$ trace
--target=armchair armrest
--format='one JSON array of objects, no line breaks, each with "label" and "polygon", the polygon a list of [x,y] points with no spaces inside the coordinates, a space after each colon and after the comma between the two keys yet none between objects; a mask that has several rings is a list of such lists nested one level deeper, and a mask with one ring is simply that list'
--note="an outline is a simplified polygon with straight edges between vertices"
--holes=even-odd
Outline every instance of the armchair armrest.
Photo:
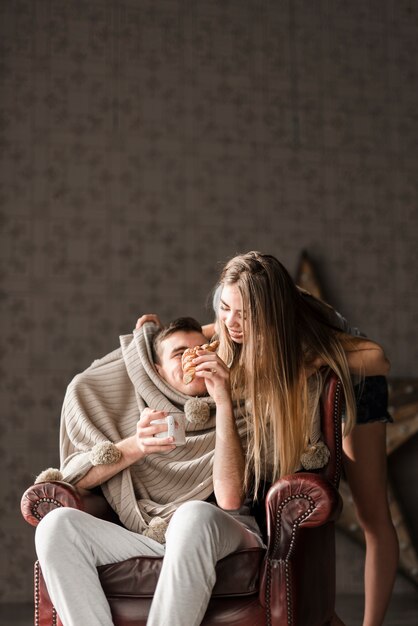
[{"label": "armchair armrest", "polygon": [[296,534],[299,528],[320,526],[326,523],[337,521],[342,509],[342,499],[337,489],[322,475],[311,473],[298,473],[283,477],[273,484],[267,495],[266,502],[266,507],[268,542],[267,556],[271,559],[286,559],[290,557]]},{"label": "armchair armrest", "polygon": [[[273,484],[267,495],[266,506],[268,545],[262,573],[259,597],[261,604],[266,608],[271,624],[291,623],[296,625],[308,623],[303,600],[309,593],[309,588],[315,595],[317,584],[326,585],[329,591],[330,599],[329,606],[334,606],[335,550],[333,524],[339,517],[342,507],[342,499],[337,489],[325,476],[313,473],[298,473],[283,477]],[[296,577],[300,588],[305,590],[295,603]]]},{"label": "armchair armrest", "polygon": [[86,512],[100,518],[117,523],[119,523],[118,517],[107,502],[103,495],[88,490],[78,489],[71,484],[60,481],[52,481],[48,482],[43,482],[33,485],[26,490],[21,499],[21,511],[24,518],[31,526],[36,526],[47,513],[56,508],[63,507],[72,507]]}]

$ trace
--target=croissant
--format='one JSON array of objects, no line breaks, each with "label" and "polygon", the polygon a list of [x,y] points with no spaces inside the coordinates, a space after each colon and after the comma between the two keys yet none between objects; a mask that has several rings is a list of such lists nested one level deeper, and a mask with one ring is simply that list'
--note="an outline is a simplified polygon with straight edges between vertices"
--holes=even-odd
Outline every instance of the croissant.
[{"label": "croissant", "polygon": [[211,343],[186,349],[182,356],[182,360],[181,362],[183,370],[183,383],[188,384],[194,380],[195,374],[196,369],[192,362],[194,358],[196,358],[198,350],[207,350],[213,352],[215,352],[219,345],[219,341],[216,340]]}]

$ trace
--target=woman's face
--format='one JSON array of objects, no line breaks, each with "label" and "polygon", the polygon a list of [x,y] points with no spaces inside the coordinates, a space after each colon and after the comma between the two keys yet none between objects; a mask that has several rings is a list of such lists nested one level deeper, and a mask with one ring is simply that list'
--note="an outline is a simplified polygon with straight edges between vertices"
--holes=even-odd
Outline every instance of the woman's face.
[{"label": "woman's face", "polygon": [[245,319],[243,309],[241,293],[236,285],[223,285],[218,312],[218,317],[220,321],[224,323],[228,333],[233,341],[238,344],[242,344],[244,337],[244,321]]}]

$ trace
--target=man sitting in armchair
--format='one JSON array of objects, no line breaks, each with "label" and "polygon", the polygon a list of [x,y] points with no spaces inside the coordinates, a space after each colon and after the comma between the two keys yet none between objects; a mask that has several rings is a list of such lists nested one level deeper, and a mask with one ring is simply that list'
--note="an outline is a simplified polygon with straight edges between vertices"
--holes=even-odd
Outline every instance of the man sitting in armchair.
[{"label": "man sitting in armchair", "polygon": [[[121,347],[93,364],[70,383],[64,402],[60,440],[61,469],[44,471],[36,481],[60,479],[87,490],[99,486],[124,526],[112,524],[75,509],[59,508],[49,512],[37,526],[36,549],[51,600],[65,626],[107,626],[113,623],[109,606],[100,584],[96,567],[140,556],[164,556],[162,569],[148,619],[148,625],[191,626],[201,624],[215,581],[215,564],[236,549],[262,546],[261,533],[246,504],[243,491],[244,473],[245,418],[235,410],[230,393],[229,370],[217,355],[206,350],[200,351],[194,379],[188,384],[184,384],[181,358],[185,349],[206,343],[200,324],[191,318],[179,318],[162,330],[148,323],[131,335],[121,336]],[[155,422],[179,410],[186,416],[186,445],[176,447],[172,437],[154,437],[167,430],[167,425]]]}]

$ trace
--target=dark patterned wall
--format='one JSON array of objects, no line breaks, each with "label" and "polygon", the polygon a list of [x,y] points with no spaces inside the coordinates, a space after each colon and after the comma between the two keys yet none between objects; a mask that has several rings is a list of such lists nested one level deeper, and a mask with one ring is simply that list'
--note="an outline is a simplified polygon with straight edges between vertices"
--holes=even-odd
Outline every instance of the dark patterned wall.
[{"label": "dark patterned wall", "polygon": [[118,344],[118,334],[130,332],[139,313],[157,311],[165,320],[184,313],[210,320],[206,299],[221,264],[238,251],[257,249],[277,255],[294,274],[300,250],[305,247],[316,261],[330,302],[387,348],[396,375],[418,376],[417,194],[417,105],[418,11],[414,0],[289,1],[267,0],[146,0],[1,0],[0,5],[0,195],[2,310],[1,357],[1,439],[2,493],[0,513],[1,571],[0,599],[9,601],[30,599],[33,531],[19,518],[19,496],[40,470],[57,463],[57,442],[60,408],[65,388],[72,375]]}]

